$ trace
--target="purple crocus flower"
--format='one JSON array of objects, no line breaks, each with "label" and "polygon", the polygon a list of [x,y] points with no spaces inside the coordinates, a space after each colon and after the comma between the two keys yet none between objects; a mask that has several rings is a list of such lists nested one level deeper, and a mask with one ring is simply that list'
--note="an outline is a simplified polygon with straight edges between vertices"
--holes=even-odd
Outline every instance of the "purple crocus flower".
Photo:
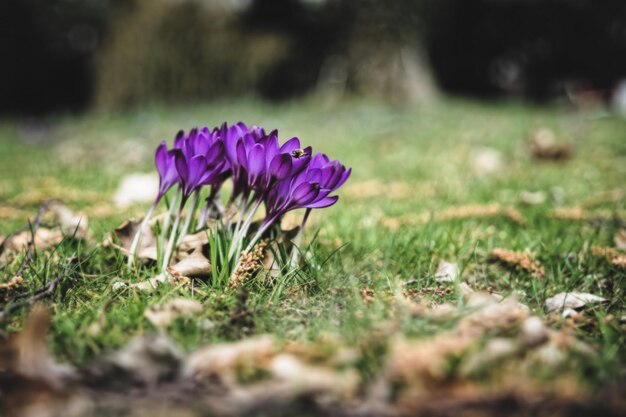
[{"label": "purple crocus flower", "polygon": [[225,147],[225,154],[228,161],[234,184],[231,200],[242,194],[248,195],[250,191],[248,187],[247,172],[245,167],[240,162],[237,149],[240,142],[244,144],[247,148],[251,148],[263,138],[267,136],[264,129],[255,126],[247,127],[243,122],[239,122],[229,127],[225,122],[220,129],[220,135]]},{"label": "purple crocus flower", "polygon": [[219,182],[223,179],[222,172],[225,162],[223,155],[224,149],[221,141],[217,141],[203,154],[195,154],[187,153],[183,150],[179,149],[174,150],[176,169],[180,178],[180,182],[182,187],[183,204],[192,193],[204,185],[210,185],[217,186]]},{"label": "purple crocus flower", "polygon": [[171,187],[179,183],[180,178],[175,165],[175,151],[167,149],[167,145],[165,141],[162,141],[155,152],[155,163],[159,176],[159,191],[156,200],[156,204],[164,196]]},{"label": "purple crocus flower", "polygon": [[242,170],[246,175],[246,186],[255,191],[262,196],[277,183],[302,171],[310,159],[311,148],[300,150],[300,143],[298,138],[293,138],[280,147],[278,141],[278,131],[273,131],[268,135],[257,140],[249,133],[237,142],[237,161]]},{"label": "purple crocus flower", "polygon": [[310,161],[307,167],[301,172],[293,177],[282,181],[269,191],[265,200],[267,216],[265,222],[271,222],[291,210],[302,208],[310,209],[327,207],[336,203],[338,196],[328,196],[342,185],[350,177],[351,169],[344,166],[338,161],[330,161],[325,154],[317,153]]}]

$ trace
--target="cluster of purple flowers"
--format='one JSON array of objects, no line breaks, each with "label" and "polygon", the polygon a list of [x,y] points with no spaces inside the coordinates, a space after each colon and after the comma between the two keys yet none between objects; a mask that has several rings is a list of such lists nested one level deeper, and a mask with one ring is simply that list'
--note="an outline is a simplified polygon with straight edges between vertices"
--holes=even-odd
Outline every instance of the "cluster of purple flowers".
[{"label": "cluster of purple flowers", "polygon": [[[167,267],[173,246],[186,234],[198,203],[201,190],[208,189],[205,206],[198,222],[198,228],[203,227],[208,216],[220,206],[220,191],[227,180],[232,181],[232,193],[227,204],[236,206],[239,214],[238,221],[229,223],[233,238],[229,258],[240,251],[252,219],[261,205],[265,206],[265,217],[255,236],[249,240],[246,251],[250,250],[266,230],[286,213],[296,209],[306,209],[304,223],[311,209],[328,207],[336,203],[338,197],[332,195],[349,177],[351,170],[336,160],[332,161],[322,153],[312,154],[312,147],[302,147],[299,139],[294,137],[280,145],[277,130],[266,133],[265,129],[240,122],[230,126],[225,123],[211,130],[207,127],[193,129],[187,133],[180,131],[176,136],[172,148],[168,149],[165,140],[158,147],[155,154],[155,162],[160,178],[159,192],[146,220],[166,193],[176,185],[178,190],[172,206],[180,195],[180,204],[169,242],[163,265]],[[183,210],[189,201],[190,207],[183,230],[178,230]]]}]

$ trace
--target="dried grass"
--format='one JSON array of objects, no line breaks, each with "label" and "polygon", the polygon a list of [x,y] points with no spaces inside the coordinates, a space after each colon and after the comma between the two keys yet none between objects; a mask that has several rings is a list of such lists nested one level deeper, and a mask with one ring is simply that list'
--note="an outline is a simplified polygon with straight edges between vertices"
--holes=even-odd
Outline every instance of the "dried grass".
[{"label": "dried grass", "polygon": [[263,266],[263,263],[267,246],[267,241],[263,240],[255,245],[251,251],[242,253],[241,262],[240,266],[235,272],[233,277],[229,283],[229,288],[237,288],[245,281],[252,276],[253,273]]},{"label": "dried grass", "polygon": [[491,259],[498,261],[511,266],[520,268],[531,273],[537,277],[542,278],[545,276],[545,270],[539,261],[535,260],[534,256],[529,252],[518,252],[500,248],[496,248],[491,251],[489,255]]}]

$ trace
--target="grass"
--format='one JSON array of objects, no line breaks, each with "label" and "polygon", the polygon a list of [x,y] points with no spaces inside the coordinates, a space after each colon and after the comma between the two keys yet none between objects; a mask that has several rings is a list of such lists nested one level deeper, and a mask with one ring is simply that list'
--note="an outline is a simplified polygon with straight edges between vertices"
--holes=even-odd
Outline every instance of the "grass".
[{"label": "grass", "polygon": [[[204,304],[203,314],[175,321],[167,333],[187,351],[206,343],[237,339],[256,334],[271,333],[282,339],[315,342],[331,336],[365,351],[360,368],[367,376],[376,372],[383,347],[377,334],[387,334],[396,312],[392,297],[405,289],[431,304],[463,304],[458,285],[437,283],[434,277],[440,260],[458,263],[462,276],[476,288],[504,294],[519,292],[521,301],[546,319],[545,299],[563,291],[589,292],[607,298],[607,303],[586,308],[582,322],[573,325],[576,335],[596,348],[598,354],[580,363],[580,374],[593,383],[612,384],[622,373],[625,362],[626,273],[603,258],[590,255],[591,247],[614,247],[613,237],[624,225],[625,198],[590,201],[608,191],[626,187],[626,120],[597,112],[577,112],[562,108],[536,108],[514,103],[485,104],[448,99],[430,106],[401,109],[377,104],[351,103],[329,106],[314,101],[273,105],[250,102],[230,102],[184,108],[147,108],[123,114],[56,117],[38,124],[7,121],[0,123],[0,205],[20,210],[0,220],[0,234],[6,235],[26,226],[26,215],[35,216],[38,198],[61,197],[75,210],[110,209],[90,217],[90,228],[96,242],[128,217],[141,215],[147,206],[116,210],[110,199],[121,177],[130,173],[152,171],[152,151],[161,139],[171,140],[178,129],[237,120],[278,128],[284,140],[294,136],[353,167],[353,173],[336,206],[314,214],[306,236],[311,255],[304,270],[280,276],[273,287],[252,279],[244,290],[230,291],[196,283],[208,295],[200,296],[183,287],[166,286],[151,294],[113,289],[114,282],[138,282],[154,275],[156,269],[145,268],[136,274],[125,268],[124,257],[98,245],[65,241],[53,255],[39,254],[24,275],[26,289],[31,292],[53,277],[64,276],[52,300],[55,312],[51,336],[54,352],[62,359],[79,365],[126,343],[134,336],[156,330],[143,315],[144,309],[176,296],[195,297]],[[389,229],[384,221],[441,212],[454,207],[490,203],[516,208],[526,221],[522,224],[504,216],[411,222]],[[530,157],[526,140],[534,130],[546,127],[576,146],[574,157],[563,162],[541,162]],[[511,269],[489,261],[488,252],[497,247],[534,253],[545,269],[545,278],[539,279],[523,269]],[[405,318],[394,331],[422,339],[454,325],[453,321],[435,323],[425,318]],[[595,220],[558,219],[551,215],[554,208],[585,205],[617,215]],[[485,148],[498,151],[504,164],[491,174],[478,172],[472,161]],[[0,324],[3,330],[14,333],[22,327],[27,310],[21,308]],[[523,191],[544,192],[547,201],[537,205],[523,205],[518,197]],[[19,264],[19,258],[0,273],[6,283]],[[363,303],[363,291],[372,291],[373,302]],[[554,329],[569,325],[564,320],[551,320]]]}]

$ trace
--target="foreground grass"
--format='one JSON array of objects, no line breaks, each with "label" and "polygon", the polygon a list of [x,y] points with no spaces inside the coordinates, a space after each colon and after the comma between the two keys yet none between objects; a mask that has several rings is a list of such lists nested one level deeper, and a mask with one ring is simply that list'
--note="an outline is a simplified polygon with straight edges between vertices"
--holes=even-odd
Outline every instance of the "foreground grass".
[{"label": "foreground grass", "polygon": [[[552,327],[573,326],[576,334],[596,348],[597,354],[579,363],[580,375],[592,383],[614,383],[622,373],[625,358],[626,272],[603,257],[593,256],[591,247],[615,247],[613,238],[623,226],[626,201],[621,193],[626,185],[626,121],[597,113],[579,113],[558,109],[534,109],[515,104],[488,105],[449,101],[428,107],[405,109],[358,103],[327,107],[308,102],[279,106],[242,102],[177,109],[153,108],[127,114],[56,119],[37,125],[6,122],[0,126],[0,206],[11,209],[0,222],[0,234],[6,235],[26,226],[26,216],[34,217],[40,199],[60,197],[72,208],[87,211],[95,243],[127,217],[140,215],[145,207],[115,208],[110,199],[120,179],[128,173],[152,170],[152,152],[159,140],[172,138],[178,129],[237,120],[278,128],[284,139],[295,136],[353,167],[353,174],[337,206],[314,215],[307,234],[310,253],[306,269],[279,277],[271,287],[259,279],[248,282],[245,289],[230,291],[196,283],[206,295],[193,294],[185,287],[161,287],[151,295],[125,289],[113,290],[113,282],[137,282],[153,276],[156,269],[144,268],[137,274],[126,269],[122,257],[96,244],[65,242],[51,255],[39,254],[24,274],[26,290],[33,291],[55,277],[64,276],[54,296],[53,349],[61,359],[81,364],[111,349],[124,345],[134,336],[155,330],[143,314],[146,308],[177,296],[198,298],[204,305],[203,314],[175,321],[167,333],[186,350],[210,342],[240,339],[249,335],[269,333],[286,340],[318,341],[329,337],[363,349],[366,359],[360,366],[364,374],[373,373],[378,365],[380,335],[397,332],[414,337],[427,337],[454,324],[410,317],[397,320],[393,298],[403,292],[425,304],[463,304],[458,284],[439,284],[434,277],[440,260],[458,263],[462,276],[474,289],[507,295],[514,292],[538,315],[549,318],[544,306],[545,299],[563,291],[589,292],[606,298],[609,302],[587,307],[578,322],[550,318]],[[527,148],[527,137],[538,128],[547,128],[576,146],[573,158],[558,163],[533,160]],[[521,268],[509,268],[490,262],[488,254],[494,248],[533,252],[546,271],[542,279]],[[519,211],[524,221],[505,215],[437,219],[437,214],[455,208],[496,203]],[[588,219],[564,219],[553,216],[554,208],[586,206]],[[28,309],[22,308],[5,319],[0,325],[7,333],[20,330]],[[475,160],[486,151],[499,154],[502,163],[491,170]],[[526,192],[544,192],[546,201],[535,205],[522,204],[519,195]],[[2,283],[8,281],[19,264],[19,258],[1,272]],[[410,220],[428,213],[434,215],[431,221]]]}]

